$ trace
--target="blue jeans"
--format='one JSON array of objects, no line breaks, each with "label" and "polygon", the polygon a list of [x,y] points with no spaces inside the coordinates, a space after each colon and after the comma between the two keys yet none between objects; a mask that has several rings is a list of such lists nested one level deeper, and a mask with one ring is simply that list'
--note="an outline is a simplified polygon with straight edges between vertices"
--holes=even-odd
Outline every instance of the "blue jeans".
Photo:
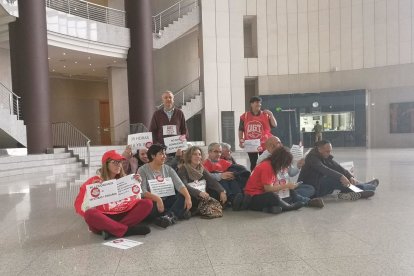
[{"label": "blue jeans", "polygon": [[159,213],[158,211],[156,202],[153,202],[153,209],[151,213],[150,217],[154,218],[160,216],[161,216],[167,213],[174,213],[178,218],[182,218],[185,210],[185,200],[184,196],[179,193],[176,192],[176,195],[166,197],[162,198],[162,199],[164,206],[164,210],[166,210],[162,213]]},{"label": "blue jeans", "polygon": [[358,183],[354,186],[356,186],[361,189],[365,191],[374,191],[376,190],[376,186],[369,183],[364,183],[360,182],[362,183]]}]

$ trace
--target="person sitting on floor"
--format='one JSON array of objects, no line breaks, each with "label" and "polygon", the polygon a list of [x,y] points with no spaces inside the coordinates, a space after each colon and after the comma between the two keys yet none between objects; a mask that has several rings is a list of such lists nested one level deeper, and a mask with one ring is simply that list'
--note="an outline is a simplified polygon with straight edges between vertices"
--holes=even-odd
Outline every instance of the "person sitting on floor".
[{"label": "person sitting on floor", "polygon": [[289,182],[284,177],[285,174],[293,159],[292,155],[288,150],[283,147],[280,147],[271,154],[272,155],[255,167],[245,187],[245,193],[251,197],[249,207],[252,210],[276,214],[280,213],[284,211],[296,210],[304,206],[309,203],[310,199],[298,195],[294,190],[297,186],[297,184]]},{"label": "person sitting on floor", "polygon": [[[366,183],[362,183],[356,180],[353,175],[334,160],[331,154],[332,150],[332,146],[330,142],[326,140],[321,140],[316,143],[314,148],[308,153],[305,159],[305,163],[299,175],[298,181],[302,181],[306,184],[312,185],[315,189],[315,196],[320,197],[331,194],[336,190],[339,190],[338,198],[348,200],[356,200],[360,198],[369,198],[375,194],[374,191],[380,182],[376,179]],[[362,192],[353,192],[349,187],[352,183],[362,190]]]},{"label": "person sitting on floor", "polygon": [[[192,198],[193,208],[197,208],[200,201],[207,200],[211,197],[219,201],[224,205],[227,201],[227,197],[225,189],[213,177],[208,171],[203,168],[202,162],[204,158],[203,153],[200,147],[194,146],[186,150],[184,158],[184,165],[178,170],[178,174],[181,179],[186,186]],[[197,181],[199,185],[197,187],[193,184]]]},{"label": "person sitting on floor", "polygon": [[232,156],[231,145],[227,143],[220,143],[220,144],[222,148],[222,153],[220,158],[221,158],[230,162],[233,164],[237,164],[235,160]]},{"label": "person sitting on floor", "polygon": [[125,150],[122,155],[123,155],[125,159],[122,164],[124,170],[126,174],[137,173],[138,168],[139,168],[150,161],[149,160],[147,154],[148,149],[144,148],[138,149],[135,155],[132,155],[132,151],[130,146],[127,146]]},{"label": "person sitting on floor", "polygon": [[177,219],[189,219],[191,216],[190,210],[192,206],[191,197],[187,189],[175,171],[169,166],[164,164],[166,159],[165,146],[156,144],[149,147],[147,154],[150,162],[144,165],[137,170],[142,178],[142,185],[143,197],[152,200],[154,205],[151,218],[154,218],[154,223],[159,226],[165,228],[175,223]]},{"label": "person sitting on floor", "polygon": [[238,211],[243,209],[243,190],[250,175],[250,173],[247,169],[240,165],[234,164],[226,160],[220,158],[222,151],[221,145],[218,143],[211,143],[208,147],[208,157],[203,163],[204,168],[208,170],[212,175],[223,187],[226,191],[228,199],[228,202],[232,205],[233,210]]},{"label": "person sitting on floor", "polygon": [[149,226],[139,225],[151,212],[153,205],[151,201],[147,199],[141,199],[140,194],[118,201],[90,208],[89,207],[86,191],[86,186],[95,183],[100,183],[107,180],[118,179],[125,176],[121,163],[124,157],[112,150],[105,153],[102,157],[102,167],[100,170],[100,175],[89,178],[86,182],[81,185],[79,193],[76,198],[75,203],[75,211],[84,218],[89,227],[90,231],[102,235],[105,240],[112,236],[119,237],[134,235],[145,235],[151,232]]}]

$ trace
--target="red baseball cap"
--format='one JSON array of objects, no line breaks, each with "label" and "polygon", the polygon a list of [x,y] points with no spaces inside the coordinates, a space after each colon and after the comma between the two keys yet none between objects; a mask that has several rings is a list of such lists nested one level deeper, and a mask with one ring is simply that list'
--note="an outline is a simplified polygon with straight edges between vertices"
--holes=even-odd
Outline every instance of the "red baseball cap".
[{"label": "red baseball cap", "polygon": [[121,155],[119,154],[114,150],[110,150],[110,151],[105,152],[103,156],[102,157],[102,164],[104,164],[106,163],[108,159],[114,160],[118,160],[118,161],[126,159]]}]

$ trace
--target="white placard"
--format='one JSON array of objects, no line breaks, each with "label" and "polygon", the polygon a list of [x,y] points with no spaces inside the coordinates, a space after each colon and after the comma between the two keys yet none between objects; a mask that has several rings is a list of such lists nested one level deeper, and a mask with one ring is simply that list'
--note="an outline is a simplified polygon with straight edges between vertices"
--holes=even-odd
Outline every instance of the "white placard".
[{"label": "white placard", "polygon": [[156,179],[147,180],[150,188],[150,192],[160,197],[166,197],[170,196],[175,195],[175,190],[173,182],[171,177],[164,178],[161,176],[157,176]]},{"label": "white placard", "polygon": [[291,150],[291,154],[293,155],[293,159],[295,160],[299,160],[303,158],[303,147],[302,147],[298,145],[292,145]]},{"label": "white placard", "polygon": [[285,189],[278,191],[278,194],[280,198],[286,198],[290,196],[290,190],[288,189]]},{"label": "white placard", "polygon": [[115,240],[103,243],[103,245],[109,246],[121,249],[127,249],[143,244],[142,242],[121,238],[117,239],[115,239]]},{"label": "white placard", "polygon": [[186,184],[188,185],[193,188],[194,188],[202,192],[206,192],[206,180],[202,179],[204,180],[197,180],[193,182]]},{"label": "white placard", "polygon": [[347,170],[352,174],[354,174],[354,163],[353,161],[347,161],[349,162],[344,162],[340,163],[340,164],[343,168]]},{"label": "white placard", "polygon": [[176,136],[168,137],[164,138],[164,143],[167,148],[166,151],[167,154],[172,153],[176,153],[178,149],[185,150],[188,148],[187,143],[186,136],[184,135],[178,135]]},{"label": "white placard", "polygon": [[132,151],[135,155],[135,152],[139,149],[145,148],[149,148],[153,143],[152,133],[150,132],[146,132],[142,133],[132,134],[128,135],[128,140],[127,144],[131,146]]},{"label": "white placard", "polygon": [[105,204],[122,200],[131,196],[138,196],[141,192],[141,186],[139,182],[134,178],[134,174],[132,174],[116,180],[116,179],[111,180],[100,183],[95,183],[87,185],[86,188],[87,198],[89,207],[94,207]]},{"label": "white placard", "polygon": [[361,192],[363,191],[363,190],[352,184],[347,188],[349,188],[354,192],[358,192],[356,193]]},{"label": "white placard", "polygon": [[244,151],[247,152],[260,152],[264,150],[262,149],[260,139],[252,139],[250,140],[245,140],[244,143]]},{"label": "white placard", "polygon": [[177,135],[177,126],[175,125],[164,125],[163,128],[163,136],[172,135]]}]

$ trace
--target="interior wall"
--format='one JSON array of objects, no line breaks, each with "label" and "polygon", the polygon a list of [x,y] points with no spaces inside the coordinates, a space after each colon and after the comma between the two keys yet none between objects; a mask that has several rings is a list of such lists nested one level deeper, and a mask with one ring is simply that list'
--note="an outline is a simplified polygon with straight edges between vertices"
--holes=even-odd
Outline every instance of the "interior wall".
[{"label": "interior wall", "polygon": [[181,38],[154,52],[154,79],[155,101],[158,105],[161,101],[161,94],[167,90],[175,92],[182,88],[194,80],[199,77],[199,72],[200,60],[198,56],[198,32],[195,31]]},{"label": "interior wall", "polygon": [[95,145],[100,144],[100,138],[98,130],[98,126],[100,125],[99,110],[99,101],[104,100],[108,100],[108,82],[103,82],[89,81],[66,79],[50,78],[51,104],[51,122],[69,122],[91,139],[91,144]]},{"label": "interior wall", "polygon": [[10,50],[0,48],[0,82],[10,90],[12,89],[11,71],[10,58]]},{"label": "interior wall", "polygon": [[121,10],[125,10],[124,0],[107,0],[108,2],[108,7],[115,9]]}]

